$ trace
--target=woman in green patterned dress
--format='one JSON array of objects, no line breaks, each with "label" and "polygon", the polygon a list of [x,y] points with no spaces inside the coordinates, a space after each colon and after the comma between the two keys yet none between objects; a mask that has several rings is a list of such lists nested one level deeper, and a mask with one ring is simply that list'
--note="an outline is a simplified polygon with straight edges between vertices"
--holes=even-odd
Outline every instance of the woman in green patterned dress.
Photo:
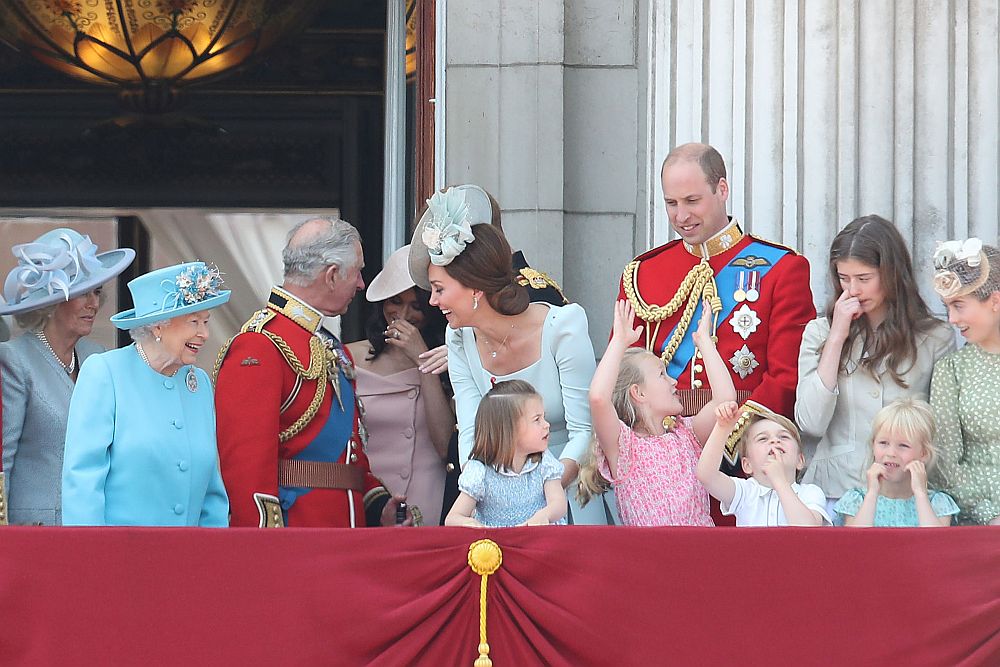
[{"label": "woman in green patterned dress", "polygon": [[946,305],[950,321],[967,341],[965,346],[939,360],[935,366],[931,386],[931,402],[937,422],[940,459],[937,486],[952,495],[961,509],[958,519],[959,524],[1000,525],[1000,362],[1000,251],[975,238],[964,241],[950,241],[939,246],[934,258],[935,267],[934,288]]}]

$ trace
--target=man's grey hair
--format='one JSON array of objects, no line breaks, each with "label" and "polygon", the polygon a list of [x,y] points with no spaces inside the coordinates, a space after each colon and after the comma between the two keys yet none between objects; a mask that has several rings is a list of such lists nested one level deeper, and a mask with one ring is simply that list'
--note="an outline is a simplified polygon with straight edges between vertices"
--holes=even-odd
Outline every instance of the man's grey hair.
[{"label": "man's grey hair", "polygon": [[[330,266],[346,271],[358,266],[361,259],[356,255],[355,243],[361,243],[360,234],[354,226],[342,219],[312,218],[299,223],[288,232],[286,245],[282,254],[285,282],[295,285],[306,286],[313,282],[322,270]],[[302,227],[319,219],[327,224],[317,226],[318,231],[309,238],[301,239],[293,246],[293,240]]]}]

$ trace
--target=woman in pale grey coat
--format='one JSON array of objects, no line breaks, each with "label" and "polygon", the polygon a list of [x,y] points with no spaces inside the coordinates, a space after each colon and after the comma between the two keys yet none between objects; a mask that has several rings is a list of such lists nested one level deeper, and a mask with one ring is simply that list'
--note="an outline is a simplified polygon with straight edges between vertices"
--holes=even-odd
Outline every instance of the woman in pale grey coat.
[{"label": "woman in pale grey coat", "polygon": [[87,357],[104,348],[84,338],[91,332],[98,310],[104,301],[102,285],[122,272],[134,259],[134,250],[122,249],[97,254],[97,248],[87,237],[69,229],[54,229],[32,243],[17,245],[11,250],[19,262],[5,280],[0,315],[13,314],[25,333],[8,342],[0,343],[0,372],[2,376],[3,424],[3,468],[8,499],[9,520],[11,524],[58,525],[62,524],[60,496],[64,443],[70,399],[80,366]]}]

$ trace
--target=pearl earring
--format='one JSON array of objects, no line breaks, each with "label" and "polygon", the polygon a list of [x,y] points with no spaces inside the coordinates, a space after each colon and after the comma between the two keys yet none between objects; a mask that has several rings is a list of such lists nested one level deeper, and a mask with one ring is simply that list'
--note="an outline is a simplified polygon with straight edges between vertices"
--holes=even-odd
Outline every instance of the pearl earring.
[{"label": "pearl earring", "polygon": [[478,296],[474,296],[473,310],[479,309],[478,308],[479,302],[479,300]]},{"label": "pearl earring", "polygon": [[161,337],[159,336],[155,336],[155,339],[154,339],[156,343],[160,343],[161,341]]}]

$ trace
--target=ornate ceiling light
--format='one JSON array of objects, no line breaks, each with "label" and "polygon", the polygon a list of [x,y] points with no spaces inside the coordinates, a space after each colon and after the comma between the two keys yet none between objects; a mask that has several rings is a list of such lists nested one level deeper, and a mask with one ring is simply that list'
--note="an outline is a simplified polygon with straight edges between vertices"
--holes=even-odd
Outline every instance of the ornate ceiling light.
[{"label": "ornate ceiling light", "polygon": [[149,113],[170,110],[179,88],[190,83],[204,81],[237,67],[290,31],[299,28],[319,5],[319,0],[0,0],[0,39],[61,72],[87,82],[120,87],[119,97],[128,110]]}]

